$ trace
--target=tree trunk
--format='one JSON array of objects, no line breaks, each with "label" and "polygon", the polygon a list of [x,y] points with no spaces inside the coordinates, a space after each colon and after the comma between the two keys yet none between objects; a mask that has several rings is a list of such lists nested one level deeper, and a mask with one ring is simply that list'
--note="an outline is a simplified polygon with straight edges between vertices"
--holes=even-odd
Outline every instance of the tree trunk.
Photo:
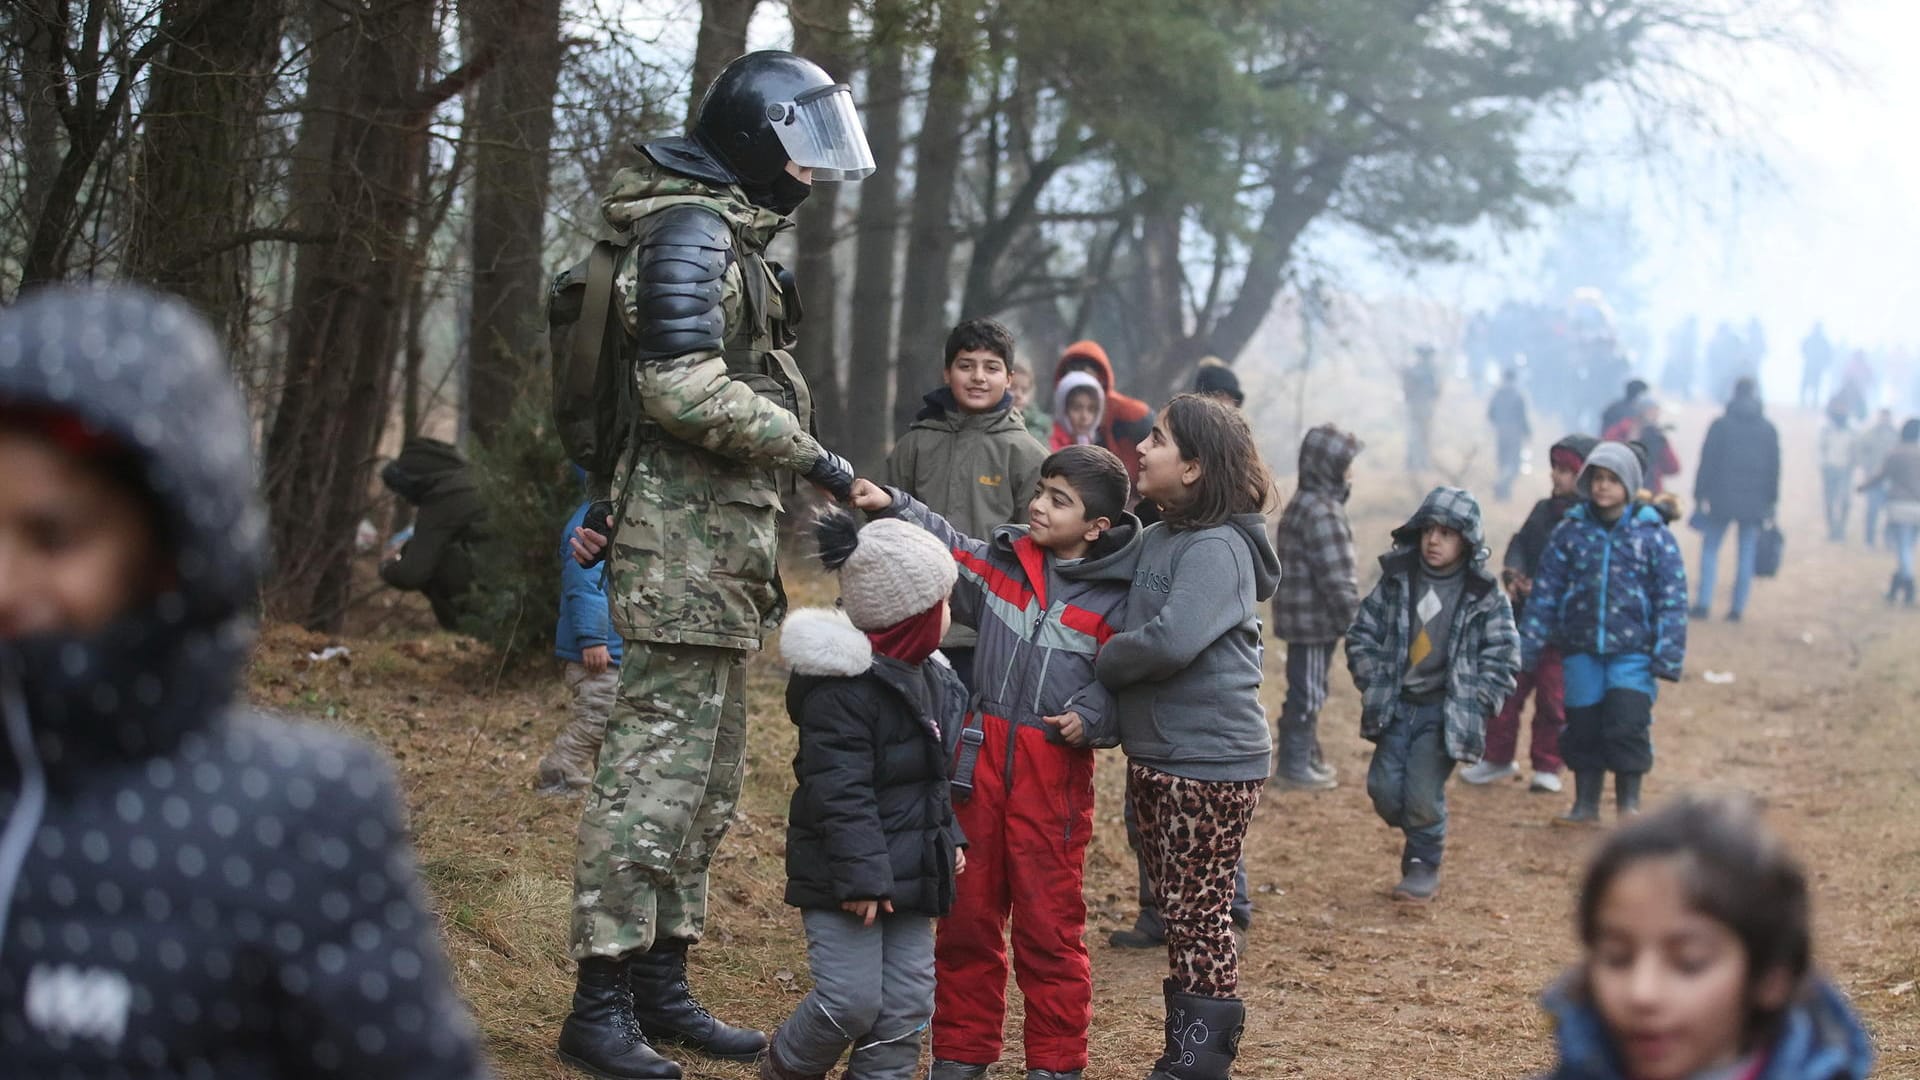
[{"label": "tree trunk", "polygon": [[706,91],[713,80],[728,63],[746,52],[747,29],[759,0],[700,0],[701,19],[691,77],[692,81],[687,112],[687,126],[691,127]]},{"label": "tree trunk", "polygon": [[1140,262],[1135,314],[1140,329],[1137,365],[1128,383],[1136,392],[1154,401],[1175,388],[1188,358],[1184,312],[1184,271],[1180,256],[1184,207],[1163,192],[1148,192],[1141,218]]},{"label": "tree trunk", "polygon": [[945,0],[940,5],[938,39],[931,67],[926,111],[916,143],[915,180],[908,231],[908,258],[903,283],[893,430],[903,432],[912,421],[920,399],[920,389],[937,377],[940,348],[947,330],[955,234],[951,213],[960,157],[970,58],[974,45],[974,0]]},{"label": "tree trunk", "polygon": [[[33,38],[45,49],[60,47],[61,58],[27,80],[29,84],[45,79],[34,91],[48,93],[57,105],[65,135],[65,149],[51,177],[35,195],[39,205],[22,261],[21,287],[58,281],[66,274],[68,254],[92,206],[83,205],[83,191],[111,137],[120,130],[136,85],[142,83],[145,69],[167,40],[156,31],[135,50],[128,39],[108,42],[108,28],[122,29],[113,0],[92,0],[84,7],[81,30],[74,37],[69,4],[40,2],[22,7],[26,22],[39,24]],[[213,0],[186,1],[176,5],[169,23],[177,36],[192,37]],[[102,75],[111,72],[115,79],[103,95]],[[61,47],[71,38],[76,44],[71,48]]]},{"label": "tree trunk", "polygon": [[525,372],[543,358],[542,286],[546,279],[542,241],[548,189],[548,161],[554,127],[553,108],[562,58],[559,0],[468,0],[478,50],[500,55],[500,63],[477,87],[472,133],[475,148],[471,253],[473,268],[469,337],[468,427],[481,442],[490,443],[506,422]]},{"label": "tree trunk", "polygon": [[[831,448],[844,447],[851,426],[839,372],[841,353],[838,312],[838,272],[839,211],[842,183],[817,184],[798,216],[796,272],[805,318],[795,356],[812,390],[820,439]],[[834,79],[848,81],[851,77],[853,40],[850,25],[851,0],[791,0],[790,16],[794,37],[794,52],[821,65]]]},{"label": "tree trunk", "polygon": [[248,180],[264,103],[282,38],[284,0],[212,0],[206,16],[181,33],[179,24],[188,0],[167,0],[157,33],[167,40],[151,77],[139,155],[134,175],[130,239],[124,262],[127,276],[179,294],[202,310],[234,342],[245,315],[245,269],[251,211]]},{"label": "tree trunk", "polygon": [[22,235],[7,242],[6,255],[23,259],[24,249],[14,249],[15,240],[24,241],[42,214],[64,156],[64,132],[56,102],[54,84],[66,76],[53,57],[53,24],[38,8],[52,9],[50,0],[26,0],[7,17],[10,36],[18,45],[21,65],[20,93],[24,124],[21,163],[23,167],[21,215],[16,220],[22,228]]},{"label": "tree trunk", "polygon": [[899,220],[898,170],[902,154],[902,104],[905,92],[905,51],[895,27],[878,36],[867,65],[866,119],[869,141],[877,171],[861,183],[857,221],[854,278],[851,291],[851,347],[847,383],[867,422],[849,424],[846,453],[861,470],[873,471],[881,468],[889,448],[889,430],[883,419],[894,414],[895,290]]},{"label": "tree trunk", "polygon": [[327,0],[313,0],[317,53],[305,122],[318,125],[303,149],[316,155],[299,189],[308,202],[295,208],[302,225],[339,235],[339,242],[308,245],[299,258],[290,312],[286,382],[267,438],[263,471],[278,572],[267,597],[274,613],[317,630],[337,630],[350,598],[353,539],[366,509],[370,472],[389,404],[420,158],[417,147],[433,109],[485,64],[479,60],[430,88],[421,85],[434,41],[435,0],[383,0],[354,8]]}]

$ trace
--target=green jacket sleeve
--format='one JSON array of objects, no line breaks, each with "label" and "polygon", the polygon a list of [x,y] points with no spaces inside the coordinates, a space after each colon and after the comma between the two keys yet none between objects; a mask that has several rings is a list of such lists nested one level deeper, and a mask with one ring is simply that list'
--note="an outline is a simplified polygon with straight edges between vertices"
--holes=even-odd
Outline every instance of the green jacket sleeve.
[{"label": "green jacket sleeve", "polygon": [[747,384],[730,378],[724,360],[719,352],[698,352],[655,363],[642,363],[636,366],[637,391],[646,415],[675,437],[736,461],[804,472],[820,458],[820,447],[793,413],[753,391]]}]

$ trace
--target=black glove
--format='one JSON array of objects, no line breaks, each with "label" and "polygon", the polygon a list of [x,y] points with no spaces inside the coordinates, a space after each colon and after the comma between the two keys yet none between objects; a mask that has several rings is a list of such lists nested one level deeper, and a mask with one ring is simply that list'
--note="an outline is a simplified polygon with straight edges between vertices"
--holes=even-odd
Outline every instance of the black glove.
[{"label": "black glove", "polygon": [[816,460],[803,475],[805,479],[828,492],[838,501],[844,502],[850,497],[856,475],[850,461],[822,447]]}]

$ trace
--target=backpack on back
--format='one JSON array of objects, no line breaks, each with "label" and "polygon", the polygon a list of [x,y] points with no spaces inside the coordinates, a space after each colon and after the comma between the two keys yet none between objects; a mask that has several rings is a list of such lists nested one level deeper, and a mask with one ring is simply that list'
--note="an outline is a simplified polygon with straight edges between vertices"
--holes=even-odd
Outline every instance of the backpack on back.
[{"label": "backpack on back", "polygon": [[557,274],[550,289],[547,314],[552,362],[552,401],[556,432],[568,457],[596,480],[611,480],[640,412],[637,394],[628,370],[631,338],[614,305],[614,272],[625,245],[624,241],[597,241],[587,259]]}]

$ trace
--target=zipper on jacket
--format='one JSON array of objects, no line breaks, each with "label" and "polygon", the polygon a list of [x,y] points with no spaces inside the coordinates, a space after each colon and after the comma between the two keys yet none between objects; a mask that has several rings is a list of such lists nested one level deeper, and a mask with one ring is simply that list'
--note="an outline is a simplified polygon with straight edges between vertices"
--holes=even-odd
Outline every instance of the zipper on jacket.
[{"label": "zipper on jacket", "polygon": [[1609,529],[1603,531],[1603,555],[1601,571],[1600,603],[1596,621],[1597,655],[1605,657],[1606,653],[1607,637],[1606,630],[1610,581],[1610,566],[1614,539],[1613,530]]}]

